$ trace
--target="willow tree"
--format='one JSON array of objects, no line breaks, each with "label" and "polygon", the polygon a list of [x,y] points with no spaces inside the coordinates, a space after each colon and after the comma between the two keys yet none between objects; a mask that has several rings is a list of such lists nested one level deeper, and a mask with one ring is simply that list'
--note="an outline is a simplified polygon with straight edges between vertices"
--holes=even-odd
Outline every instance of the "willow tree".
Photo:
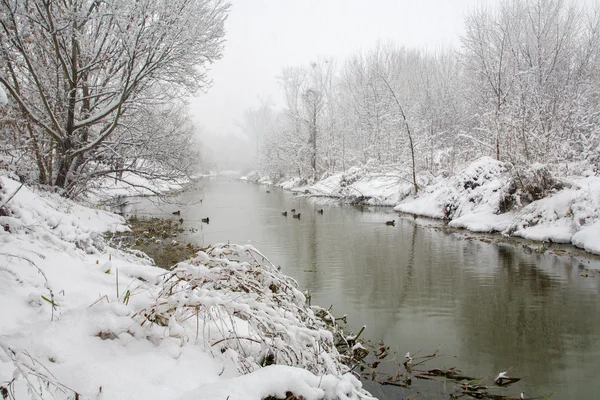
[{"label": "willow tree", "polygon": [[38,143],[36,157],[41,176],[45,176],[48,184],[63,189],[68,195],[81,181],[85,167],[90,169],[89,159],[101,164],[102,160],[96,156],[102,146],[108,146],[111,138],[133,119],[137,110],[150,107],[207,87],[210,83],[206,73],[208,65],[221,57],[224,41],[224,24],[230,5],[221,0],[29,0],[0,0],[0,83],[12,99],[29,127],[27,134]]}]

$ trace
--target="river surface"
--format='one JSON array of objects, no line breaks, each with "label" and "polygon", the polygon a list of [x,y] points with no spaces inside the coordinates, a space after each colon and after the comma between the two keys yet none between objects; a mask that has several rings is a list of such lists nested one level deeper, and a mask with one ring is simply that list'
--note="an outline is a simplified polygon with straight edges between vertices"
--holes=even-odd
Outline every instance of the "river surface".
[{"label": "river surface", "polygon": [[[510,394],[525,392],[527,396],[554,395],[553,399],[599,399],[600,394],[600,278],[598,260],[527,252],[522,246],[465,239],[465,233],[447,232],[432,228],[430,221],[396,216],[389,208],[364,208],[324,203],[275,188],[241,182],[226,178],[210,178],[201,183],[202,188],[184,193],[181,198],[188,205],[157,204],[142,200],[135,201],[129,212],[179,218],[170,214],[179,209],[186,228],[198,228],[197,232],[187,234],[186,240],[202,245],[224,242],[254,245],[286,274],[296,279],[301,289],[312,291],[312,303],[328,308],[332,304],[335,316],[346,315],[355,333],[366,324],[366,337],[375,341],[381,339],[401,356],[390,364],[402,362],[406,352],[428,354],[440,347],[442,356],[428,362],[424,369],[455,367],[472,376],[493,378],[502,371],[524,379],[501,393]],[[400,398],[409,394],[401,389],[367,385],[368,389],[379,398]],[[430,392],[429,398],[447,398],[448,389],[441,385],[416,387],[423,392]],[[293,207],[302,214],[300,220],[290,217]],[[385,226],[385,220],[396,219],[396,226]],[[210,224],[200,222],[205,216],[210,218]],[[280,213],[288,210],[287,218]]]}]

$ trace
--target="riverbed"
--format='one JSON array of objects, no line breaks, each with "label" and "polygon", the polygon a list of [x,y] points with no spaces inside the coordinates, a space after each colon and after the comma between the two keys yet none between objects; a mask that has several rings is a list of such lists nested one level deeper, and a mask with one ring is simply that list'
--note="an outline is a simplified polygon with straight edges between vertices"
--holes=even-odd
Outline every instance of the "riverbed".
[{"label": "riverbed", "polygon": [[[303,197],[276,188],[246,183],[223,177],[202,180],[199,188],[182,194],[178,200],[184,204],[171,204],[139,199],[132,201],[126,212],[182,219],[186,233],[180,238],[202,246],[222,242],[252,244],[284,272],[296,279],[302,289],[310,290],[313,303],[327,308],[332,305],[336,316],[346,315],[355,333],[364,323],[366,337],[374,341],[382,340],[401,356],[393,361],[383,360],[391,366],[402,362],[404,353],[430,353],[439,347],[441,355],[424,368],[457,367],[468,375],[493,379],[501,370],[524,379],[505,391],[506,395],[525,391],[527,396],[554,395],[554,399],[595,399],[600,391],[600,265],[597,258],[561,256],[538,251],[534,246],[473,239],[465,233],[442,230],[440,224],[395,214],[388,208],[342,206],[326,200]],[[396,398],[409,392],[400,389],[368,385],[368,389],[379,398]],[[421,385],[417,389],[430,392],[430,398],[440,398],[446,389],[441,385]],[[395,220],[395,226],[385,225],[387,220]],[[301,218],[292,218],[292,208]]]}]

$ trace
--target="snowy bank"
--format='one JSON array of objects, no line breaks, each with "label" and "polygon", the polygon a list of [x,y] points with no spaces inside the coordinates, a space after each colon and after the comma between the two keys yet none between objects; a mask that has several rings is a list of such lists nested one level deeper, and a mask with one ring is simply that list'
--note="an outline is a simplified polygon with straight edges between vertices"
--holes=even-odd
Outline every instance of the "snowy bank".
[{"label": "snowy bank", "polygon": [[255,171],[254,171],[244,176],[242,176],[238,179],[252,183],[264,184],[269,185],[273,185],[273,182],[270,177],[264,176]]},{"label": "snowy bank", "polygon": [[[600,177],[592,176],[567,179],[552,179],[543,166],[535,165],[529,170],[519,175],[506,164],[484,156],[472,163],[457,175],[439,180],[433,184],[422,188],[418,196],[407,198],[395,207],[395,211],[449,220],[449,226],[467,229],[476,232],[495,232],[537,241],[551,241],[561,243],[570,243],[592,253],[600,254]],[[533,199],[531,193],[541,198]]]},{"label": "snowy bank", "polygon": [[81,399],[262,399],[269,396],[285,399],[287,391],[308,399],[351,399],[370,398],[356,378],[339,362],[332,332],[310,307],[292,279],[285,277],[251,246],[222,245],[214,247],[169,271],[157,268],[142,254],[114,248],[107,245],[101,233],[128,229],[122,217],[100,210],[87,208],[53,194],[37,193],[2,175],[0,179],[0,332],[0,390],[13,398],[74,398],[76,392]]},{"label": "snowy bank", "polygon": [[343,173],[335,174],[308,187],[302,188],[311,194],[326,196],[343,198],[351,201],[369,205],[392,206],[398,203],[402,199],[409,195],[411,191],[411,185],[398,175],[379,173],[371,173],[359,168],[354,167]]},{"label": "snowy bank", "polygon": [[[385,206],[394,206],[395,211],[433,218],[446,220],[451,227],[468,229],[474,232],[500,233],[504,235],[520,237],[531,240],[573,244],[591,253],[600,254],[600,178],[583,166],[577,166],[578,176],[555,178],[545,166],[537,164],[518,171],[509,164],[487,157],[483,157],[473,162],[454,176],[434,178],[430,183],[424,175],[418,179],[420,188],[417,196],[412,195],[413,184],[400,175],[373,172],[366,168],[352,168],[344,173],[336,173],[311,185],[298,178],[289,178],[278,181],[274,185],[289,190],[313,196],[323,196],[361,204]],[[255,172],[243,178],[250,182],[272,185],[274,181]]]},{"label": "snowy bank", "polygon": [[354,167],[345,172],[334,174],[313,184],[309,184],[304,180],[296,177],[284,179],[273,183],[272,179],[254,172],[240,179],[255,183],[274,185],[284,189],[316,196],[329,197],[351,202],[377,206],[394,206],[411,193],[412,184],[402,177],[396,174],[379,172],[370,172],[366,169]]},{"label": "snowy bank", "polygon": [[95,182],[93,186],[89,187],[86,195],[92,202],[96,203],[101,201],[110,202],[119,196],[124,197],[141,196],[156,195],[157,193],[164,194],[180,191],[190,182],[173,180],[168,181],[160,180],[150,180],[135,174],[125,172],[121,178],[117,180],[111,177],[105,177]]}]

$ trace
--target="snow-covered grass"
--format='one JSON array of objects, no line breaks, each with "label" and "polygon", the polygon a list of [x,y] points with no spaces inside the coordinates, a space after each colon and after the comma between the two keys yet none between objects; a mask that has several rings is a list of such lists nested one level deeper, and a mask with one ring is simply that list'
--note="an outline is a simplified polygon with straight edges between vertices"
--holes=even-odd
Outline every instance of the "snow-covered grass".
[{"label": "snow-covered grass", "polygon": [[[36,193],[4,175],[0,180],[0,303],[0,385],[10,398],[74,398],[77,392],[80,399],[262,399],[268,396],[285,397],[287,391],[308,399],[350,399],[369,398],[358,380],[346,371],[333,344],[333,337],[325,322],[319,319],[293,281],[280,273],[255,248],[229,245],[216,246],[169,271],[154,267],[151,260],[139,253],[115,249],[105,243],[102,232],[128,230],[122,217],[105,211],[87,208],[53,194]],[[5,203],[19,189],[15,196]]]}]

